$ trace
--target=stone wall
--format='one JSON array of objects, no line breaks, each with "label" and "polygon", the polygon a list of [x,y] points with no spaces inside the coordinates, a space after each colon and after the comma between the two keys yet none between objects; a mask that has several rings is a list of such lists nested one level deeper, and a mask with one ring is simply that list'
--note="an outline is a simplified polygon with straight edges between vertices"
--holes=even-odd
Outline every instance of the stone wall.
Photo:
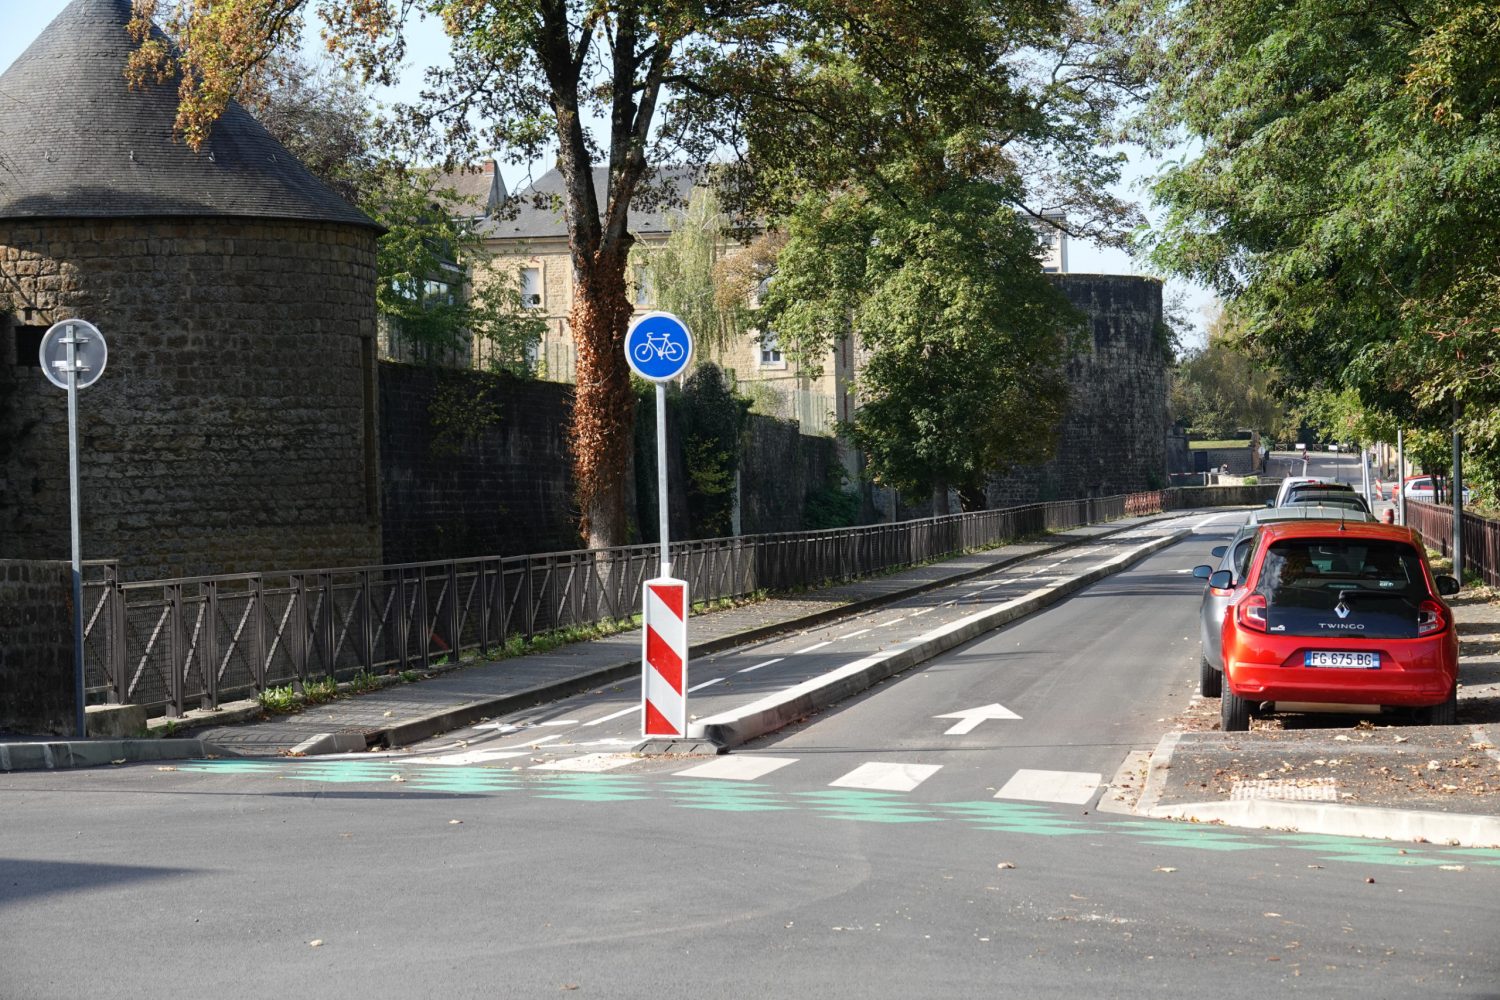
[{"label": "stone wall", "polygon": [[84,557],[118,559],[125,579],[380,562],[378,456],[375,438],[375,235],[372,229],[324,223],[227,219],[0,220],[0,558],[54,558],[69,553],[66,394],[45,381],[35,356],[39,333],[61,318],[87,318],[103,331],[109,346],[108,368],[96,384],[79,394]]},{"label": "stone wall", "polygon": [[1174,488],[1168,492],[1166,504],[1169,509],[1194,509],[1217,506],[1261,506],[1274,499],[1278,491],[1278,483],[1258,485],[1219,486]]},{"label": "stone wall", "polygon": [[567,550],[580,547],[565,433],[571,410],[571,386],[475,372],[462,372],[383,361],[379,364],[383,531],[385,561],[394,562]]},{"label": "stone wall", "polygon": [[804,529],[804,505],[807,494],[836,481],[840,461],[836,441],[832,438],[801,434],[797,422],[751,414],[740,466],[740,525],[743,534],[795,531]]},{"label": "stone wall", "polygon": [[1007,470],[990,481],[986,501],[991,508],[1036,501],[1116,494],[1155,488],[1165,485],[1168,374],[1162,323],[1162,284],[1156,279],[1128,276],[1067,274],[1055,278],[1059,288],[1086,320],[1084,344],[1068,365],[1069,395],[1068,412],[1059,431],[1056,457],[1040,464]]},{"label": "stone wall", "polygon": [[0,559],[0,731],[8,730],[28,735],[72,735],[74,731],[75,696],[71,609],[71,568],[66,561],[25,561]]}]

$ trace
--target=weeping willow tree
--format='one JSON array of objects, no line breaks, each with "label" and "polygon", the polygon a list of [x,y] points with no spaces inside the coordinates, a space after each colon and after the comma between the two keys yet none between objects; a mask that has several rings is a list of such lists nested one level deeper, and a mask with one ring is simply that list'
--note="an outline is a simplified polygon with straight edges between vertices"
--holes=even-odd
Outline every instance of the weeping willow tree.
[{"label": "weeping willow tree", "polygon": [[652,308],[670,312],[682,319],[694,335],[699,360],[723,356],[729,347],[748,334],[748,291],[737,278],[741,268],[730,266],[735,257],[743,255],[743,250],[732,246],[729,235],[730,219],[721,209],[713,190],[700,187],[694,191],[685,209],[666,213],[673,225],[665,244],[653,247],[638,242],[631,251],[631,268],[635,287],[649,289]]}]

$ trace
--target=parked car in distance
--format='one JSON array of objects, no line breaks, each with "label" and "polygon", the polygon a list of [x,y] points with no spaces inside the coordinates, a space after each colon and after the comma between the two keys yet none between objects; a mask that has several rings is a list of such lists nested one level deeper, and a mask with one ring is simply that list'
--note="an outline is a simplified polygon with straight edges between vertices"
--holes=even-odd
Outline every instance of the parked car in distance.
[{"label": "parked car in distance", "polygon": [[1433,575],[1418,537],[1408,528],[1372,523],[1306,521],[1263,525],[1258,532],[1243,580],[1235,584],[1231,571],[1219,570],[1209,577],[1210,586],[1233,588],[1221,628],[1222,665],[1221,724],[1223,731],[1246,731],[1253,711],[1352,711],[1373,713],[1392,708],[1415,708],[1429,724],[1455,724],[1458,643],[1451,610],[1442,598],[1458,591],[1457,579]]},{"label": "parked car in distance", "polygon": [[1281,508],[1252,511],[1246,523],[1239,528],[1228,544],[1211,550],[1218,562],[1214,565],[1199,565],[1194,568],[1194,576],[1207,581],[1216,570],[1231,571],[1230,587],[1206,586],[1200,605],[1200,693],[1205,697],[1220,697],[1223,666],[1221,643],[1221,626],[1234,586],[1244,579],[1256,534],[1262,525],[1317,520],[1340,522],[1373,522],[1374,518],[1366,512],[1330,507],[1290,506]]},{"label": "parked car in distance", "polygon": [[1292,492],[1282,507],[1307,506],[1331,507],[1356,510],[1366,513],[1372,513],[1364,497],[1351,489],[1345,490],[1299,490]]},{"label": "parked car in distance", "polygon": [[1325,489],[1335,487],[1339,485],[1334,481],[1312,476],[1295,476],[1283,478],[1274,501],[1266,505],[1273,507],[1280,506],[1293,489],[1304,487]]},{"label": "parked car in distance", "polygon": [[[1403,490],[1406,498],[1429,502],[1434,502],[1436,490],[1431,476],[1420,476],[1409,478],[1403,485]],[[1466,485],[1463,490],[1463,502],[1466,506],[1472,502],[1473,490]]]}]

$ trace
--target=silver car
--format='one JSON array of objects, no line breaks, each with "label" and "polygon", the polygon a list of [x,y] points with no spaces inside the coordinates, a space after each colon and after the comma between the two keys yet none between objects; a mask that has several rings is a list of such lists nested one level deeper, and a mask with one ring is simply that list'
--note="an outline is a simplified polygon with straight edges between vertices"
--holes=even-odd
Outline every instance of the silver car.
[{"label": "silver car", "polygon": [[1211,554],[1219,559],[1216,565],[1205,564],[1194,567],[1194,576],[1207,581],[1200,607],[1200,694],[1205,697],[1220,697],[1222,689],[1223,669],[1221,628],[1232,591],[1243,579],[1253,553],[1257,533],[1261,524],[1307,519],[1369,522],[1376,519],[1365,511],[1336,507],[1314,506],[1295,506],[1252,511],[1245,524],[1240,527],[1227,545],[1213,547]]}]

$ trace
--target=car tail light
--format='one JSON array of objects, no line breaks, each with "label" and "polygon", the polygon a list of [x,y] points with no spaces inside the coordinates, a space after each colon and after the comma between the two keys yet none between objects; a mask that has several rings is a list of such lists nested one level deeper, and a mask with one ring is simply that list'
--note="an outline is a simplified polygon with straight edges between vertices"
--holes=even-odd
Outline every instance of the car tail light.
[{"label": "car tail light", "polygon": [[1448,616],[1443,605],[1436,601],[1428,599],[1423,601],[1419,607],[1418,616],[1418,636],[1430,635],[1443,631],[1448,625]]},{"label": "car tail light", "polygon": [[1238,623],[1243,627],[1251,630],[1263,632],[1267,631],[1267,621],[1266,614],[1267,602],[1265,597],[1260,594],[1248,594],[1237,606],[1236,614]]}]

